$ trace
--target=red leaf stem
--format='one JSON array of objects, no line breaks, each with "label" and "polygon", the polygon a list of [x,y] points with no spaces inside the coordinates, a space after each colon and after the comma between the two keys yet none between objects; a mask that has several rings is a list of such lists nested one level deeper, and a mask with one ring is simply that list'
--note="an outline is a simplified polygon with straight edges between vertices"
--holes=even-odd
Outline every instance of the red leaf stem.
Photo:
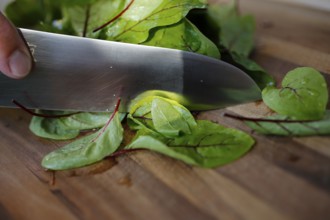
[{"label": "red leaf stem", "polygon": [[110,124],[114,117],[117,112],[118,112],[121,101],[121,98],[118,98],[116,106],[113,112],[105,126],[104,126],[102,130],[100,130],[98,134],[92,141],[93,142],[95,142],[105,131]]},{"label": "red leaf stem", "polygon": [[21,109],[26,112],[30,114],[31,115],[39,117],[48,118],[56,118],[69,117],[76,114],[80,113],[81,112],[76,112],[67,114],[59,115],[51,115],[36,113],[31,110],[27,108],[23,105],[21,104],[17,101],[13,99],[12,102],[13,103]]},{"label": "red leaf stem", "polygon": [[300,123],[313,122],[316,120],[286,120],[272,119],[256,118],[252,118],[240,116],[227,113],[224,113],[223,117],[227,117],[242,121],[260,122],[280,123]]}]

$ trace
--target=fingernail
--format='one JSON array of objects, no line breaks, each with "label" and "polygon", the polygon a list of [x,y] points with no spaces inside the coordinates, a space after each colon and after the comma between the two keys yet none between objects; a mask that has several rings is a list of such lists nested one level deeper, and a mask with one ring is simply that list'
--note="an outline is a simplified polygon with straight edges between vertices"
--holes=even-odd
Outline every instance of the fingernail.
[{"label": "fingernail", "polygon": [[17,50],[13,52],[9,59],[9,65],[12,76],[17,78],[21,78],[25,76],[30,72],[32,65],[31,59],[29,55],[23,51],[19,49],[17,49]]}]

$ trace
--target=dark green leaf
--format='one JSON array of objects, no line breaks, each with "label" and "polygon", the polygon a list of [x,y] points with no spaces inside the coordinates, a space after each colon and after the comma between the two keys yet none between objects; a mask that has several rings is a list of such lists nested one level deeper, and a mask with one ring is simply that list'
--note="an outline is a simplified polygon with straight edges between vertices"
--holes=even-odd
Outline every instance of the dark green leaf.
[{"label": "dark green leaf", "polygon": [[216,45],[207,38],[190,22],[185,18],[178,23],[168,26],[155,28],[151,30],[151,33],[148,40],[142,44],[146,45],[155,46],[183,50],[198,53],[209,56],[219,59],[220,57],[220,53]]},{"label": "dark green leaf", "polygon": [[249,15],[245,15],[241,16],[238,12],[236,1],[231,1],[230,4],[209,5],[207,15],[205,21],[211,26],[213,31],[218,31],[218,37],[214,36],[214,34],[207,34],[214,40],[218,40],[217,45],[222,51],[222,59],[236,66],[246,72],[258,85],[262,89],[269,85],[274,85],[274,79],[261,67],[253,61],[248,58],[249,55],[254,47],[254,42],[255,22],[253,17]]},{"label": "dark green leaf", "polygon": [[232,64],[243,70],[245,72],[256,82],[260,89],[263,89],[268,86],[272,86],[275,85],[275,81],[272,77],[272,76],[267,73],[264,69],[255,62],[247,57],[233,53],[227,53],[223,56],[223,60]]},{"label": "dark green leaf", "polygon": [[219,39],[220,41],[217,45],[222,46],[227,50],[234,53],[247,57],[253,49],[254,45],[254,40],[255,24],[254,17],[250,15],[239,15],[236,7],[236,1],[232,1],[230,4],[226,5],[224,4],[212,5],[208,7],[210,19],[217,23],[220,31]]}]

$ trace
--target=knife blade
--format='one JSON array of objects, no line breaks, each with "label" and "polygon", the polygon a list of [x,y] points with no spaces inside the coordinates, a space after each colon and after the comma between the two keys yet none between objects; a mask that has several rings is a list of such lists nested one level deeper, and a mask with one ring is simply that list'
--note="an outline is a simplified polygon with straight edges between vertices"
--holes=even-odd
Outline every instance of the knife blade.
[{"label": "knife blade", "polygon": [[27,108],[51,110],[94,111],[112,111],[119,96],[122,100],[121,111],[127,111],[128,103],[137,96],[144,93],[152,94],[153,92],[176,99],[191,110],[203,110],[221,108],[228,106],[252,101],[260,99],[260,90],[253,80],[241,70],[225,62],[199,54],[172,49],[154,47],[115,42],[49,33],[25,29],[20,29],[34,57],[35,65],[28,77],[20,80],[13,80],[0,73],[0,106],[7,107],[16,107],[11,100],[16,100]]}]

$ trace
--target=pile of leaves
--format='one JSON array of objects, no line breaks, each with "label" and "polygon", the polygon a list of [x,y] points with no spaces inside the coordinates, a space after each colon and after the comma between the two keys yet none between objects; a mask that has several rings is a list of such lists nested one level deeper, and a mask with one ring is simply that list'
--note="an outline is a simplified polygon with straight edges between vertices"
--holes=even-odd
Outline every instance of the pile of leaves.
[{"label": "pile of leaves", "polygon": [[[261,133],[284,135],[302,135],[325,134],[329,131],[329,123],[330,113],[325,113],[328,96],[326,82],[321,74],[310,68],[301,68],[289,73],[283,81],[283,88],[277,89],[274,85],[274,80],[265,70],[249,58],[254,46],[255,21],[252,15],[240,15],[236,1],[226,4],[208,6],[206,0],[161,0],[155,1],[133,0],[16,0],[7,7],[6,14],[17,26],[58,33],[99,39],[170,48],[194,52],[226,61],[244,70],[261,87],[264,102],[280,115],[265,119],[252,119],[231,115],[227,116],[245,121],[249,126]],[[43,167],[54,170],[60,170],[80,167],[97,162],[108,156],[139,149],[149,149],[183,161],[189,164],[204,167],[216,167],[234,161],[250,150],[254,143],[253,138],[243,132],[208,121],[195,120],[190,111],[177,102],[164,97],[152,95],[135,100],[131,106],[128,114],[118,113],[79,113],[61,117],[65,112],[39,111],[39,114],[53,115],[56,117],[33,117],[30,126],[32,132],[41,137],[58,140],[66,140],[75,138],[83,131],[95,129],[96,132],[75,140],[69,144],[46,155],[42,162]],[[135,136],[128,144],[124,144],[125,131],[123,123],[131,130],[135,131]]]}]

